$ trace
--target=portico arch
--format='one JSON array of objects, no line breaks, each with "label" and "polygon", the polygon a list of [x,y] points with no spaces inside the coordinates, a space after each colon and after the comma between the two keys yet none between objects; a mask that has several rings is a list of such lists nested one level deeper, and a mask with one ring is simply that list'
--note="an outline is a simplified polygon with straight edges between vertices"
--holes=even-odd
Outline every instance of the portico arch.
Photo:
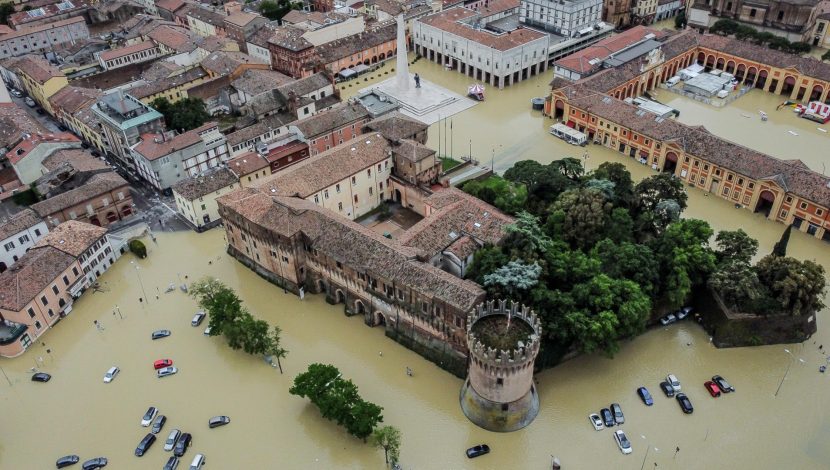
[{"label": "portico arch", "polygon": [[767,190],[763,190],[760,194],[754,210],[755,213],[763,213],[765,217],[768,217],[772,209],[773,205],[775,201],[775,194],[771,191]]},{"label": "portico arch", "polygon": [[787,96],[791,95],[795,87],[795,81],[796,83],[795,77],[789,75],[785,77],[781,92],[782,95]]},{"label": "portico arch", "polygon": [[676,169],[678,161],[678,156],[674,151],[670,151],[666,153],[662,172],[674,173]]},{"label": "portico arch", "polygon": [[822,86],[817,84],[813,88],[810,97],[810,101],[815,101],[820,100],[821,96],[823,92],[823,88]]},{"label": "portico arch", "polygon": [[733,60],[729,60],[726,64],[725,71],[728,73],[733,73],[735,68],[735,63]]}]

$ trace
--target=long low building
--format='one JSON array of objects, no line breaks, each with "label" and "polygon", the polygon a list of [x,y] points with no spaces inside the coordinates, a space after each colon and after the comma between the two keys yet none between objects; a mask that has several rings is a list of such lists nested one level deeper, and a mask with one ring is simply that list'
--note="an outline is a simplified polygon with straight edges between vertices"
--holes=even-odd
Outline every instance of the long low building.
[{"label": "long low building", "polygon": [[769,219],[790,225],[830,242],[830,178],[811,170],[801,160],[782,160],[718,137],[701,126],[689,126],[670,119],[653,116],[622,100],[641,95],[695,62],[734,73],[738,80],[791,99],[830,101],[830,65],[814,59],[803,58],[724,37],[701,35],[693,31],[686,31],[667,38],[659,49],[619,67],[604,70],[574,83],[555,78],[550,100],[546,104],[546,113],[587,134],[594,143],[612,148],[627,156],[648,164],[658,170],[671,172],[689,184],[754,211],[765,214]]},{"label": "long low building", "polygon": [[428,59],[500,88],[523,80],[547,70],[550,37],[546,33],[523,27],[518,27],[510,31],[498,31],[482,28],[479,23],[482,19],[482,12],[462,7],[455,7],[423,18],[413,22],[412,38],[416,53]]}]

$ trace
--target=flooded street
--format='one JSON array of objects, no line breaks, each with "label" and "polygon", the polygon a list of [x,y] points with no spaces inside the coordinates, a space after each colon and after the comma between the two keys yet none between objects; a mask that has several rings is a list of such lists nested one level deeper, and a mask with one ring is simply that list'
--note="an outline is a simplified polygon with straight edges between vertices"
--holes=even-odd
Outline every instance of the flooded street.
[{"label": "flooded street", "polygon": [[[5,423],[0,430],[0,469],[46,469],[60,456],[76,452],[83,459],[107,455],[113,469],[160,469],[168,456],[160,441],[141,459],[132,452],[146,431],[138,424],[147,406],[157,406],[168,418],[161,439],[174,427],[193,434],[194,443],[179,468],[185,467],[196,453],[205,453],[209,469],[383,469],[383,453],[351,437],[326,419],[306,400],[287,394],[292,379],[312,362],[332,363],[359,387],[363,398],[384,407],[384,423],[398,427],[403,433],[402,465],[406,469],[549,469],[550,455],[557,455],[566,469],[589,469],[688,468],[767,468],[826,469],[830,460],[830,374],[818,374],[818,366],[826,361],[817,345],[830,345],[830,320],[825,309],[818,317],[819,333],[802,345],[715,350],[702,330],[689,321],[651,331],[626,344],[613,359],[586,355],[538,375],[541,410],[533,424],[513,434],[494,434],[470,424],[457,404],[461,381],[385,337],[381,328],[367,328],[360,317],[345,318],[342,305],[328,306],[321,296],[309,295],[302,301],[265,281],[226,254],[222,230],[158,234],[158,245],[148,241],[149,256],[135,269],[129,253],[101,278],[107,292],[86,292],[69,315],[21,358],[0,360],[11,385],[0,376]],[[523,158],[547,162],[567,156],[580,157],[584,150],[564,143],[545,132],[552,122],[530,108],[530,98],[547,94],[550,75],[543,75],[501,91],[488,89],[486,101],[454,118],[446,154],[472,156],[501,172]],[[236,289],[254,315],[281,326],[288,356],[283,362],[284,376],[258,358],[228,348],[223,339],[207,337],[190,325],[196,302],[180,291],[164,294],[166,284],[177,281],[177,273],[191,281],[210,274]],[[742,228],[760,241],[760,252],[768,252],[785,227],[692,188],[686,216],[704,218],[717,230]],[[594,432],[586,416],[614,402],[620,403],[627,417],[623,428],[633,443],[633,455],[621,455],[609,430]],[[788,253],[798,258],[813,258],[830,269],[830,247],[821,241],[794,231]],[[422,60],[411,68],[427,79],[463,94],[470,78]],[[668,372],[677,375],[695,407],[694,415],[684,415],[675,401],[660,394],[658,384]],[[610,160],[626,163],[636,180],[654,172],[607,148],[588,145],[588,169]],[[814,167],[826,153],[827,144],[808,143],[800,130],[789,155]],[[701,384],[715,374],[724,375],[738,392],[711,399]],[[749,111],[763,105],[771,117],[770,126],[798,125],[778,120],[773,106],[750,94],[733,104]],[[692,104],[678,103],[682,119],[707,119],[734,111],[729,107],[698,116]],[[158,380],[151,362],[171,357],[180,373]],[[491,454],[467,461],[463,450],[478,443],[489,443]],[[642,405],[634,390],[647,385],[655,399],[653,408]],[[54,375],[47,384],[29,382],[32,366]],[[231,416],[230,425],[208,430],[207,419],[218,414]],[[111,384],[102,383],[103,373],[114,364],[123,370]],[[164,328],[173,330],[170,338],[150,341],[151,331]],[[737,131],[746,145],[778,145],[774,137],[766,144],[750,141],[748,131]],[[430,146],[439,148],[437,122],[430,130]],[[773,396],[790,362],[792,366],[777,397]],[[94,329],[94,319],[104,324],[104,332]],[[141,305],[142,287],[150,301]],[[787,346],[803,365],[783,351]],[[414,378],[405,375],[407,365],[414,370]]]}]

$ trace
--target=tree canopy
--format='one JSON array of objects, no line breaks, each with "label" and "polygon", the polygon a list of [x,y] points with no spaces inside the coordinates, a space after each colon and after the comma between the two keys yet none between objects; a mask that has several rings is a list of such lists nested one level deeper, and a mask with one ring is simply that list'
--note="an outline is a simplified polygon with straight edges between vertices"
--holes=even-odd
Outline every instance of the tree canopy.
[{"label": "tree canopy", "polygon": [[170,103],[166,98],[161,97],[154,100],[150,105],[164,116],[166,125],[168,129],[180,131],[188,131],[201,126],[211,118],[210,114],[207,111],[205,103],[201,99],[190,97],[179,100],[174,103]]},{"label": "tree canopy", "polygon": [[402,435],[400,430],[392,426],[387,425],[374,430],[371,436],[370,441],[373,446],[384,449],[387,466],[390,464],[394,465],[398,463],[400,456],[400,451]]}]

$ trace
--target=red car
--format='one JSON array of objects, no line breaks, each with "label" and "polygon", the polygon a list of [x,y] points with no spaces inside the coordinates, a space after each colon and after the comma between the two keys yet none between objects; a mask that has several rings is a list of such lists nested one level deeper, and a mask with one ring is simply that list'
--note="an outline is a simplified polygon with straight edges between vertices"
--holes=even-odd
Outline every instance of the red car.
[{"label": "red car", "polygon": [[719,397],[721,394],[720,387],[719,389],[718,385],[711,381],[708,381],[703,384],[712,397]]},{"label": "red car", "polygon": [[154,367],[155,371],[156,370],[171,366],[173,365],[173,361],[170,359],[161,359],[157,360],[153,363]]}]

